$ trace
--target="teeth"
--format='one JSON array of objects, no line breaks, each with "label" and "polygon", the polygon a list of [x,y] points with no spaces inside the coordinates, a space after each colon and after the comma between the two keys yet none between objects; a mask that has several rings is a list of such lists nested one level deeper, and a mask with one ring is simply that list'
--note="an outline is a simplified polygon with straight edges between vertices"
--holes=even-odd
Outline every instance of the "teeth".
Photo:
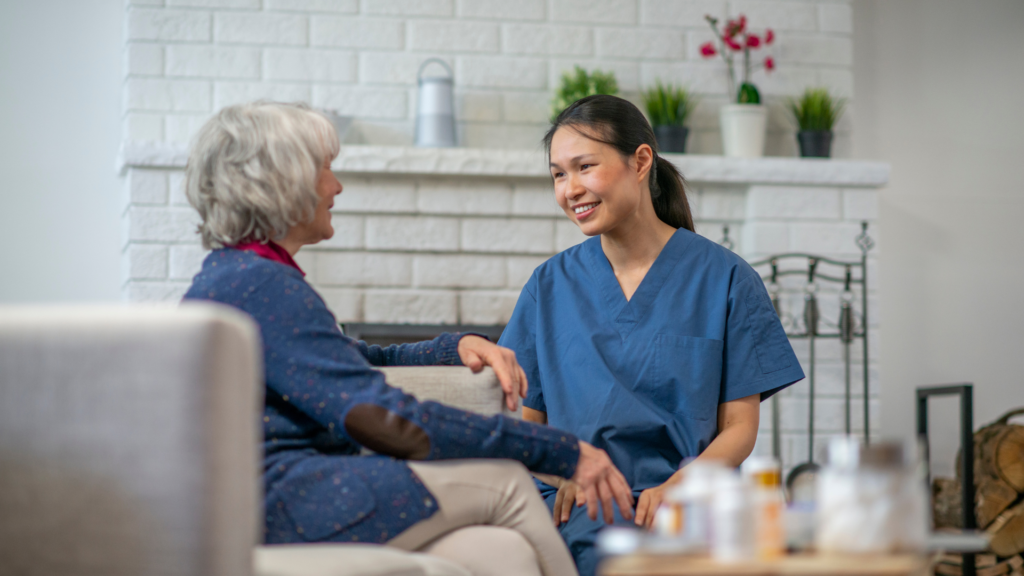
[{"label": "teeth", "polygon": [[597,203],[592,203],[575,208],[574,211],[577,214],[579,214],[588,210],[589,210],[597,205]]}]

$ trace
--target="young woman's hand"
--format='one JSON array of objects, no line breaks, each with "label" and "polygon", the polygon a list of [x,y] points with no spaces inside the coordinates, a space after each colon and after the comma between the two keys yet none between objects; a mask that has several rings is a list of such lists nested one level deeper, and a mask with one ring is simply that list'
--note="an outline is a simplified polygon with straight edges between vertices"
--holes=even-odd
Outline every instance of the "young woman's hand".
[{"label": "young woman's hand", "polygon": [[663,500],[665,492],[674,482],[670,481],[658,486],[646,489],[641,492],[638,502],[636,511],[635,524],[646,529],[650,529],[653,524],[656,512]]},{"label": "young woman's hand", "polygon": [[592,520],[597,520],[599,505],[603,512],[604,519],[607,524],[614,524],[613,501],[617,503],[623,517],[627,520],[633,518],[632,507],[634,502],[631,490],[623,475],[615,466],[605,452],[583,441],[579,441],[580,453],[574,476],[570,480],[578,484],[584,495],[588,516]]},{"label": "young woman's hand", "polygon": [[586,497],[584,493],[576,483],[570,480],[562,480],[558,489],[553,509],[553,515],[555,526],[568,521],[574,504],[578,507],[586,503]]},{"label": "young woman's hand", "polygon": [[459,355],[464,365],[470,368],[474,373],[478,373],[486,366],[491,366],[498,378],[505,395],[506,404],[510,411],[516,411],[518,398],[526,398],[528,385],[525,373],[517,362],[514,351],[497,345],[483,338],[473,335],[467,335],[460,338],[457,349]]}]

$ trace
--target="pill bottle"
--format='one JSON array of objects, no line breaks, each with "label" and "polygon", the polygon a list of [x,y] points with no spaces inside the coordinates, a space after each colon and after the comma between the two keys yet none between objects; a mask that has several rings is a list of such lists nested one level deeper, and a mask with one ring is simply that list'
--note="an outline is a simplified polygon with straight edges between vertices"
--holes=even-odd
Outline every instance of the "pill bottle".
[{"label": "pill bottle", "polygon": [[711,554],[714,559],[721,562],[740,562],[752,560],[755,555],[755,548],[751,488],[748,482],[737,473],[729,473],[718,477],[716,484],[711,509]]},{"label": "pill bottle", "polygon": [[784,518],[785,500],[781,482],[781,465],[775,458],[767,456],[752,456],[745,461],[741,468],[751,487],[751,508],[754,526],[754,540],[757,559],[768,560],[780,557],[785,553],[786,539]]}]

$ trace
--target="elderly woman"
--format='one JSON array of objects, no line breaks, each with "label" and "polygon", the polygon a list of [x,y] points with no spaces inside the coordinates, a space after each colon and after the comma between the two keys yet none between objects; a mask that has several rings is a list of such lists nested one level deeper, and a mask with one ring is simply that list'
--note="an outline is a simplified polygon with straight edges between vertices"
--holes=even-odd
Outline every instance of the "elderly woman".
[{"label": "elderly woman", "polygon": [[[589,513],[596,519],[599,505],[610,523],[613,499],[627,512],[632,503],[628,485],[605,453],[565,432],[501,416],[484,417],[432,402],[421,402],[388,385],[374,366],[415,365],[491,365],[500,378],[510,409],[526,393],[527,381],[512,352],[475,335],[444,334],[431,341],[383,348],[348,339],[292,257],[301,248],[332,237],[330,208],[343,187],[329,168],[340,147],[331,123],[319,113],[298,105],[257,103],[228,107],[209,120],[194,140],[187,166],[186,196],[201,217],[200,232],[204,247],[211,249],[185,298],[216,301],[243,310],[259,324],[264,348],[266,395],[263,421],[266,543],[336,542],[380,543],[408,550],[425,550],[458,562],[475,573],[564,575],[577,573],[526,470],[572,479],[588,493]],[[378,455],[359,455],[364,446]]]}]

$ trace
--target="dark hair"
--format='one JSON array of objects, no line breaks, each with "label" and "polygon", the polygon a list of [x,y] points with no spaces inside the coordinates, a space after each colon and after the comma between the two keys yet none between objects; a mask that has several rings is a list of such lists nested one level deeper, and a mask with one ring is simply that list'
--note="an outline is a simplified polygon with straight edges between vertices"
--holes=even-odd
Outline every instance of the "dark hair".
[{"label": "dark hair", "polygon": [[[683,176],[674,165],[657,154],[657,143],[651,126],[637,107],[625,99],[609,95],[591,95],[576,101],[558,115],[543,140],[549,159],[552,139],[556,131],[562,127],[572,128],[586,137],[613,147],[625,158],[632,156],[641,144],[648,144],[654,152],[654,160],[649,175],[649,187],[655,211],[659,219],[673,227],[694,231],[693,221],[686,194]],[[590,129],[584,133],[580,128]]]}]

